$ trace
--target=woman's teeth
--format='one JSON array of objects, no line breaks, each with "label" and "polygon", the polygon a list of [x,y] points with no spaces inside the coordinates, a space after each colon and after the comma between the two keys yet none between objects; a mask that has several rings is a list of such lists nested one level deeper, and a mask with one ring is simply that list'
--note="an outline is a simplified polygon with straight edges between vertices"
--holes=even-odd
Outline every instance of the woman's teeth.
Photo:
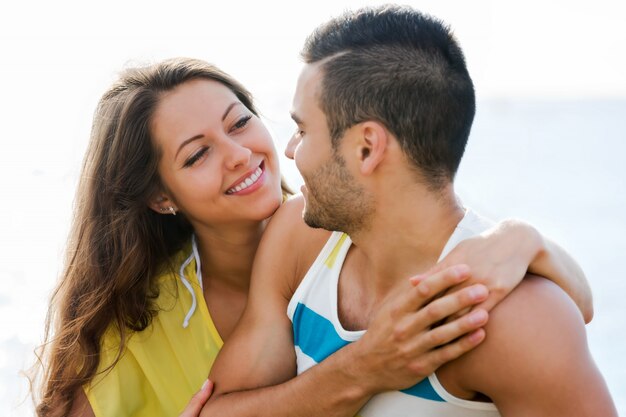
[{"label": "woman's teeth", "polygon": [[263,170],[259,166],[250,176],[234,187],[231,188],[225,193],[230,194],[235,193],[247,188],[255,183],[261,175]]}]

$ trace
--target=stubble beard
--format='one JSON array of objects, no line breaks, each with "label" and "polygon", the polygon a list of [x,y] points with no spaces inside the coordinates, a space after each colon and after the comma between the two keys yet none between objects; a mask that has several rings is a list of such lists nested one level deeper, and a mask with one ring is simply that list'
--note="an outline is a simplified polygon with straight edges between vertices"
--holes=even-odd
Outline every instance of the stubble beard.
[{"label": "stubble beard", "polygon": [[311,227],[343,232],[351,235],[367,227],[368,221],[371,217],[373,211],[371,202],[362,186],[359,185],[347,169],[345,161],[334,152],[332,158],[310,175],[306,182],[308,191],[303,216],[305,223]]}]

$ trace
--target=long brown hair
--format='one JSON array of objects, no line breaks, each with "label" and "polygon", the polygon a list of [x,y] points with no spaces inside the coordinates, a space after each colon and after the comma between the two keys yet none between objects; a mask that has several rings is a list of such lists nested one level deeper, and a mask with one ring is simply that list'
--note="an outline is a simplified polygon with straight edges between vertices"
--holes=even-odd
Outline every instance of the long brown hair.
[{"label": "long brown hair", "polygon": [[[71,408],[75,392],[95,377],[99,365],[101,337],[109,327],[118,332],[121,342],[114,365],[119,360],[130,332],[145,330],[158,310],[154,302],[159,293],[154,279],[163,268],[173,268],[166,261],[189,241],[193,229],[183,216],[159,215],[148,207],[149,201],[161,187],[157,167],[160,155],[151,138],[150,127],[152,116],[162,94],[189,80],[201,78],[218,81],[228,87],[249,110],[257,114],[251,95],[241,84],[214,66],[200,60],[179,58],[165,61],[150,66],[126,70],[119,79],[102,97],[95,112],[90,141],[84,160],[75,202],[75,212],[67,247],[64,270],[52,297],[46,321],[45,340],[38,354],[41,374],[41,387],[37,413],[41,416],[66,416]],[[283,192],[287,195],[291,193],[283,180]]]}]

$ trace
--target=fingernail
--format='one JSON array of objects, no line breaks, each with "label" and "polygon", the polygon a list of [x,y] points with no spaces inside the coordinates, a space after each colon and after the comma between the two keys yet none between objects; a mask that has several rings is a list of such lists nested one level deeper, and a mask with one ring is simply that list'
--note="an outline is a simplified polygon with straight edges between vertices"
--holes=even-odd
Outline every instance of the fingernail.
[{"label": "fingernail", "polygon": [[426,276],[425,274],[421,274],[412,277],[409,279],[412,284],[415,285],[419,284]]},{"label": "fingernail", "polygon": [[210,382],[210,381],[208,378],[203,384],[201,388],[201,391],[204,391],[207,387]]},{"label": "fingernail", "polygon": [[475,343],[479,341],[483,338],[483,332],[479,329],[469,335],[470,342],[471,341]]},{"label": "fingernail", "polygon": [[477,311],[471,313],[469,317],[469,320],[471,324],[478,324],[484,322],[487,316],[485,311],[481,310],[477,310]]},{"label": "fingernail", "polygon": [[488,293],[488,292],[485,286],[479,285],[480,286],[475,286],[470,289],[469,292],[469,296],[470,296],[472,300],[476,300],[484,298]]},{"label": "fingernail", "polygon": [[460,264],[455,267],[455,271],[460,275],[464,275],[468,273],[469,272],[469,268],[468,266],[464,264]]}]

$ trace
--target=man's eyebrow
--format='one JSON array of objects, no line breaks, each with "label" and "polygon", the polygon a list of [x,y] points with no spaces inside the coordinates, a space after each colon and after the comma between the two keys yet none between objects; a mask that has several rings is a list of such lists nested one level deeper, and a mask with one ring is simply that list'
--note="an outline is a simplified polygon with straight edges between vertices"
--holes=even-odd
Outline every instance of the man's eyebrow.
[{"label": "man's eyebrow", "polygon": [[295,123],[300,124],[300,125],[303,124],[302,120],[299,118],[295,112],[290,112],[290,115],[292,119],[293,119]]}]

